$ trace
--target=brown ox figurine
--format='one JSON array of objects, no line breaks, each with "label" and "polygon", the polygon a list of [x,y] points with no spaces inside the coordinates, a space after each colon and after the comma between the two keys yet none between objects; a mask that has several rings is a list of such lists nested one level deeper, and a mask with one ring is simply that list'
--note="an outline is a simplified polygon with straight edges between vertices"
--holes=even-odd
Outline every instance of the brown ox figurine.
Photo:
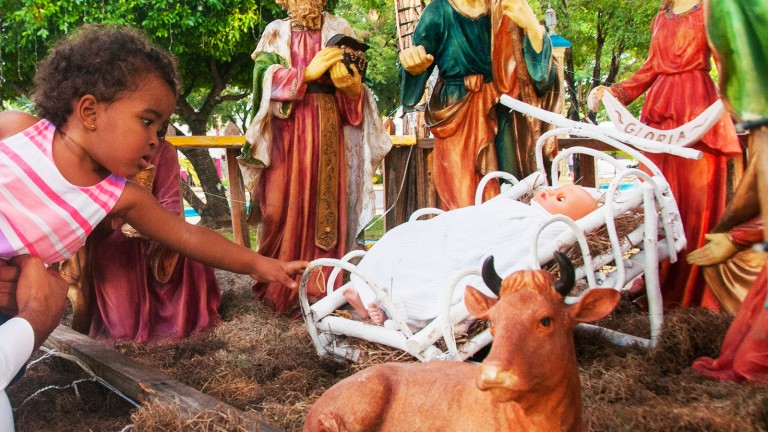
[{"label": "brown ox figurine", "polygon": [[576,323],[598,320],[612,311],[619,299],[619,292],[613,289],[594,289],[586,291],[578,303],[566,304],[564,298],[574,285],[574,271],[571,263],[563,254],[555,253],[563,275],[555,283],[549,272],[543,270],[515,272],[502,281],[495,271],[492,256],[483,264],[483,280],[500,298],[491,298],[472,287],[467,287],[465,302],[469,311],[477,318],[490,320],[494,343],[482,364],[440,361],[424,363],[390,363],[370,367],[336,384],[322,395],[309,412],[304,425],[304,432],[322,431],[583,431],[581,394],[572,331]]}]

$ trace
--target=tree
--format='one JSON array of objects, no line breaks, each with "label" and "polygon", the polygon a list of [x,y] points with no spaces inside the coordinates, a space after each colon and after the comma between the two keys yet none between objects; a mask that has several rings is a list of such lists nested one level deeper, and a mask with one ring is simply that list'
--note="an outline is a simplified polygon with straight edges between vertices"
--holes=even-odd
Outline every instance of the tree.
[{"label": "tree", "polygon": [[[652,21],[658,10],[659,3],[618,0],[561,0],[553,5],[558,15],[558,33],[573,43],[573,48],[567,51],[565,59],[566,98],[569,118],[577,120],[590,115],[586,106],[586,99],[590,90],[599,85],[610,85],[634,73],[643,63],[647,55],[650,39],[650,28]],[[637,114],[644,98],[641,98],[629,107]]]},{"label": "tree", "polygon": [[377,105],[381,114],[387,115],[394,111],[399,105],[400,92],[395,14],[393,0],[340,0],[335,10],[337,15],[347,20],[355,30],[357,37],[369,45],[370,49],[366,53],[368,63],[366,82],[372,90],[377,99]]},{"label": "tree", "polygon": [[[282,11],[275,3],[258,0],[167,0],[163,1],[125,0],[95,3],[78,0],[64,0],[53,2],[46,0],[3,0],[0,18],[0,110],[19,97],[28,97],[31,90],[36,61],[44,57],[54,42],[84,23],[92,22],[125,24],[140,28],[155,42],[171,51],[178,59],[183,82],[176,112],[194,135],[204,135],[209,128],[214,110],[223,102],[246,99],[250,91],[240,91],[235,89],[250,89],[252,64],[250,55],[265,25],[276,17],[282,15]],[[207,198],[204,203],[187,188],[183,188],[184,197],[202,216],[201,223],[212,226],[229,225],[229,210],[222,186],[207,150],[185,149],[183,153],[189,158],[197,172]]]}]

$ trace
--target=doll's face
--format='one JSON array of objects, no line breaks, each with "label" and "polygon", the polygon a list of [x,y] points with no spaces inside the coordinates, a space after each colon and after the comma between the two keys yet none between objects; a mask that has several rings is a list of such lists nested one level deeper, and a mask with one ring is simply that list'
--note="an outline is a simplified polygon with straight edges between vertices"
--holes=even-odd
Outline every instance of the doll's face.
[{"label": "doll's face", "polygon": [[575,220],[582,218],[597,208],[597,202],[587,191],[578,185],[568,184],[553,189],[549,189],[534,196],[533,200],[552,214],[559,214],[567,216]]}]

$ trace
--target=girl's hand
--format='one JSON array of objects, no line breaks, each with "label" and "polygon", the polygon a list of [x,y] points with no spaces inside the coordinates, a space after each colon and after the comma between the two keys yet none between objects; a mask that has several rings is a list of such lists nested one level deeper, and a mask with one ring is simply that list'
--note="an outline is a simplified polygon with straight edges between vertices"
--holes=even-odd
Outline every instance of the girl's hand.
[{"label": "girl's hand", "polygon": [[412,75],[418,75],[425,71],[434,62],[434,56],[427,53],[423,45],[416,46],[411,46],[400,52],[399,57],[403,68]]},{"label": "girl's hand", "polygon": [[334,86],[343,92],[349,97],[354,98],[359,94],[362,89],[362,79],[355,65],[351,65],[353,72],[351,75],[343,63],[339,62],[330,67],[330,74]]},{"label": "girl's hand", "polygon": [[337,63],[341,62],[343,55],[342,49],[338,47],[326,47],[319,51],[313,58],[305,70],[303,80],[305,83],[317,80],[332,66]]},{"label": "girl's hand", "polygon": [[256,261],[254,271],[249,274],[253,279],[259,282],[278,282],[293,289],[298,288],[298,284],[293,278],[302,272],[308,265],[308,261],[298,261],[286,262],[266,257],[259,255],[259,259]]}]

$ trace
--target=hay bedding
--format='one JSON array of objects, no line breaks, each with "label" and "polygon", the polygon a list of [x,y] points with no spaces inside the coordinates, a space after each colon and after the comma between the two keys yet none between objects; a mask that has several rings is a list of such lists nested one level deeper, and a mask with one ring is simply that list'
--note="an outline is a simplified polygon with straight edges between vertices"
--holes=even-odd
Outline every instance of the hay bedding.
[{"label": "hay bedding", "polygon": [[[702,378],[688,367],[694,358],[704,355],[716,355],[731,319],[726,316],[696,309],[670,311],[666,317],[666,326],[657,349],[649,351],[638,348],[618,348],[595,336],[577,334],[577,350],[584,402],[584,420],[589,431],[768,431],[768,386],[721,383]],[[223,324],[215,330],[175,343],[148,347],[129,343],[118,343],[116,349],[141,362],[163,370],[176,379],[212,395],[238,408],[256,413],[262,420],[292,431],[300,430],[303,419],[313,402],[332,384],[354,372],[353,367],[317,358],[303,324],[268,312],[252,299],[249,280],[221,272],[218,276],[225,292],[223,300]],[[19,407],[22,400],[42,387],[52,384],[67,384],[86,375],[69,361],[47,359],[31,368],[22,382],[9,389],[19,431],[119,431],[131,423],[133,431],[242,431],[238,422],[213,411],[182,416],[172,405],[150,404],[136,410],[97,383],[78,384],[79,396],[70,389],[44,392]],[[647,314],[623,299],[618,309],[602,323],[608,326],[641,335],[648,330]]]}]

